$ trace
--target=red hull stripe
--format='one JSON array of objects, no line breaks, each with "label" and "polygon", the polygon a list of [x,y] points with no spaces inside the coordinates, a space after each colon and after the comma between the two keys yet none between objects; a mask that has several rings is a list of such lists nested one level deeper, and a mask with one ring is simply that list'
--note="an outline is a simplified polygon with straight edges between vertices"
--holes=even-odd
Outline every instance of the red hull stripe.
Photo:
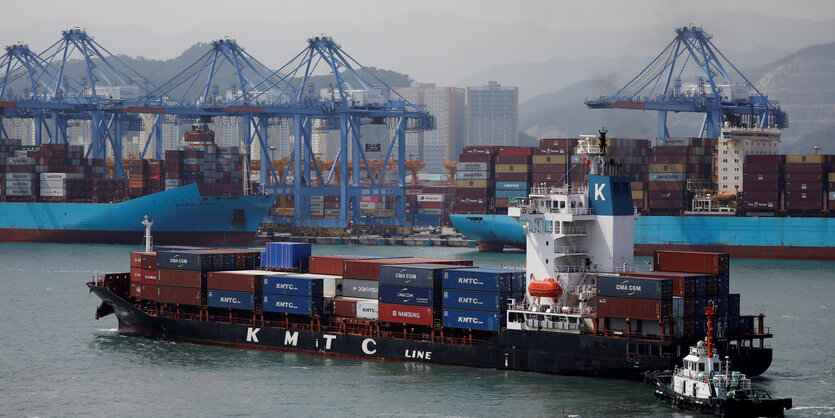
[{"label": "red hull stripe", "polygon": [[[48,230],[26,229],[0,229],[0,242],[70,243],[90,243],[140,245],[144,243],[144,231],[106,231],[84,230]],[[267,240],[257,238],[254,232],[216,231],[156,231],[152,232],[154,244],[161,245],[175,245],[179,244],[188,245],[232,246],[261,245]]]}]

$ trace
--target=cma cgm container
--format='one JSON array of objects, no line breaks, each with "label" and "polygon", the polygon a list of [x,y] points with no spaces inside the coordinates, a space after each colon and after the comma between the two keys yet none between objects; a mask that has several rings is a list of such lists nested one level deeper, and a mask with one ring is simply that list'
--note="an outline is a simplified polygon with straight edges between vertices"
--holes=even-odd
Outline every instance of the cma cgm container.
[{"label": "cma cgm container", "polygon": [[181,251],[158,251],[157,256],[158,268],[183,270],[204,271],[211,270],[213,266],[213,259],[214,253],[210,251],[196,250],[185,250]]},{"label": "cma cgm container", "polygon": [[296,296],[273,294],[264,294],[262,301],[262,308],[264,312],[286,313],[291,314],[305,315],[322,314],[324,311],[324,299],[320,297],[315,298],[300,296]]},{"label": "cma cgm container", "polygon": [[391,304],[380,302],[378,308],[379,320],[381,321],[429,326],[433,325],[434,315],[434,311],[432,307],[404,305],[400,304]]},{"label": "cma cgm container", "polygon": [[475,310],[495,312],[500,312],[506,309],[506,298],[503,293],[495,292],[474,291],[458,289],[444,289],[442,293],[442,304],[445,309],[447,308],[469,310]]},{"label": "cma cgm container", "polygon": [[488,311],[467,310],[453,309],[443,309],[442,321],[443,327],[463,329],[472,329],[488,331],[498,331],[501,329],[503,316],[500,313]]},{"label": "cma cgm container", "polygon": [[[672,283],[672,292],[673,296],[686,297],[692,297],[697,295],[698,282],[705,280],[705,276],[701,274],[693,274],[676,272],[658,271],[652,271],[650,272],[635,272],[621,273],[622,276],[658,278],[670,279]],[[705,290],[701,290],[703,295]]]},{"label": "cma cgm container", "polygon": [[444,270],[452,267],[448,266],[424,264],[418,264],[416,265],[389,265],[381,266],[379,280],[381,284],[421,287],[426,287],[430,288],[435,287],[440,288],[442,283]]},{"label": "cma cgm container", "polygon": [[644,278],[617,276],[600,275],[597,282],[598,294],[602,297],[615,297],[645,299],[670,299],[673,295],[673,281],[665,278]]},{"label": "cma cgm container", "polygon": [[434,307],[439,298],[439,289],[427,287],[396,285],[390,285],[380,284],[379,289],[379,301],[383,303]]},{"label": "cma cgm container", "polygon": [[597,297],[597,312],[599,316],[663,321],[669,320],[672,316],[672,299],[662,300],[653,300],[626,298],[609,297]]},{"label": "cma cgm container", "polygon": [[248,292],[233,291],[213,289],[209,289],[207,292],[207,304],[209,307],[224,308],[247,310],[255,310],[255,297],[254,293]]},{"label": "cma cgm container", "polygon": [[513,285],[514,277],[519,276],[519,271],[515,270],[490,268],[464,268],[458,269],[445,270],[443,276],[443,289],[460,289],[486,291],[501,291],[510,292]]}]

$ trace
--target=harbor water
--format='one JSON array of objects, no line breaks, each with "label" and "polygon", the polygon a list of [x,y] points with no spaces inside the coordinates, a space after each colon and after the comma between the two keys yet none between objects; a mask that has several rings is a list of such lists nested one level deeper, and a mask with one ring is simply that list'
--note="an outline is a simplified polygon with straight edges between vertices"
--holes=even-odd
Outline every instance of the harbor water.
[{"label": "harbor water", "polygon": [[[96,273],[129,271],[129,252],[142,250],[136,246],[35,244],[0,244],[0,416],[323,416],[570,416],[692,416],[677,412],[653,398],[651,386],[634,381],[572,377],[421,364],[340,359],[299,354],[244,350],[119,335],[115,316],[93,320],[99,301],[84,285]],[[731,259],[731,293],[741,293],[741,311],[746,314],[766,313],[766,324],[773,331],[774,364],[753,383],[779,397],[793,397],[795,407],[786,416],[835,416],[835,333],[831,330],[835,315],[835,262]],[[314,255],[359,254],[382,254],[471,259],[481,267],[525,264],[523,252],[481,253],[471,248],[327,246],[313,245]]]}]

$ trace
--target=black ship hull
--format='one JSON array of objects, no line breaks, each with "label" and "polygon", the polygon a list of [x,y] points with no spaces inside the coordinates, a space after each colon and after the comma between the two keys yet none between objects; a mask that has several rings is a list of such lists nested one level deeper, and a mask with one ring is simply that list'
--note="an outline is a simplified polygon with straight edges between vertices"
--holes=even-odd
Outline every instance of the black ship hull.
[{"label": "black ship hull", "polygon": [[[120,332],[137,334],[154,338],[165,338],[197,343],[263,350],[302,352],[309,354],[390,361],[416,361],[438,364],[571,375],[630,378],[640,378],[645,371],[672,369],[690,342],[652,341],[633,338],[620,338],[581,334],[504,330],[478,342],[462,340],[452,343],[436,340],[434,336],[425,340],[371,332],[359,335],[355,333],[321,331],[312,326],[305,328],[290,326],[263,325],[253,317],[251,324],[191,319],[178,319],[164,315],[153,316],[105,288],[91,283],[88,288],[103,301],[97,312],[97,318],[114,312],[118,320]],[[762,373],[771,364],[771,350],[766,348],[755,349],[750,348],[745,352],[728,352],[735,364],[753,376]]]}]

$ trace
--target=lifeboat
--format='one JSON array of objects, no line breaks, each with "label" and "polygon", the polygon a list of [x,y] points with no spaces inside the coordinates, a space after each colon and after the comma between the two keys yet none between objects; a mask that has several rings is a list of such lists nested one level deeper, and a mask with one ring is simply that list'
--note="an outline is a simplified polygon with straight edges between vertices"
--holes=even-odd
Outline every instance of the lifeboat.
[{"label": "lifeboat", "polygon": [[559,283],[550,278],[545,280],[535,281],[530,282],[528,289],[529,294],[534,297],[547,297],[556,298],[560,296],[563,292]]}]

